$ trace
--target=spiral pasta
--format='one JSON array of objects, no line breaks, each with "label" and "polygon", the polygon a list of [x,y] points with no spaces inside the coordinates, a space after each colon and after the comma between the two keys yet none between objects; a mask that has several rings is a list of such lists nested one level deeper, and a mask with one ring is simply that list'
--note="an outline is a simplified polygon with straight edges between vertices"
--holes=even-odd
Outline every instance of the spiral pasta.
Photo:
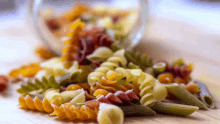
[{"label": "spiral pasta", "polygon": [[124,118],[124,114],[122,110],[122,109],[117,106],[104,103],[101,103],[99,106],[99,111],[97,116],[97,120],[99,124],[123,124]]},{"label": "spiral pasta", "polygon": [[72,66],[68,69],[64,68],[61,58],[55,57],[57,58],[53,58],[42,63],[41,62],[41,67],[46,71],[45,75],[46,77],[52,74],[56,77],[59,77],[67,74],[71,72],[72,71],[78,70],[79,68],[79,63],[77,61],[73,61],[72,64]]},{"label": "spiral pasta", "polygon": [[166,66],[166,70],[164,71],[172,73],[173,75],[182,77],[186,77],[190,75],[192,71],[192,67],[187,67],[189,66],[183,65],[184,66],[178,65],[169,64]]},{"label": "spiral pasta", "polygon": [[124,54],[124,50],[122,50],[124,49],[120,50],[114,53],[112,57],[110,57],[107,61],[102,63],[100,66],[101,67],[96,68],[94,72],[90,73],[88,76],[88,83],[92,86],[96,84],[96,82],[102,83],[101,82],[101,80],[104,75],[105,78],[105,76],[107,72],[107,71],[112,70],[113,70],[121,65],[124,66],[127,64],[127,61],[123,55]]},{"label": "spiral pasta", "polygon": [[[125,92],[121,91],[118,91],[113,94],[114,93],[109,93],[106,91],[102,89],[100,89],[97,94],[97,92],[93,93],[98,96],[99,96],[96,101],[90,101],[86,102],[86,106],[90,107],[91,108],[95,108],[92,106],[97,105],[99,105],[101,103],[116,104],[115,103],[119,104],[123,104],[124,101],[129,102],[131,102],[132,99],[139,100],[139,97],[132,91],[134,90],[129,90]],[[108,94],[105,94],[106,93]]]},{"label": "spiral pasta", "polygon": [[87,59],[91,61],[105,61],[110,57],[114,54],[113,53],[112,50],[107,47],[101,47],[97,48],[92,54],[86,56]]},{"label": "spiral pasta", "polygon": [[140,92],[139,87],[141,85],[137,84],[133,84],[127,83],[123,85],[109,84],[106,85],[97,83],[96,84],[95,86],[91,86],[90,90],[90,94],[92,94],[98,89],[103,89],[109,92],[114,93],[118,91],[125,91],[123,92],[133,89],[136,95],[139,95]]},{"label": "spiral pasta", "polygon": [[18,78],[21,74],[22,77],[32,77],[36,75],[37,73],[38,72],[42,69],[38,63],[31,63],[27,65],[24,65],[16,69],[13,69],[13,70],[9,72],[9,76],[14,78]]},{"label": "spiral pasta", "polygon": [[22,107],[20,108],[26,109],[35,110],[43,112],[52,113],[54,110],[50,102],[45,98],[44,97],[43,102],[41,101],[39,97],[36,96],[34,99],[34,101],[28,94],[26,97],[20,96],[18,97],[19,105],[17,105]]},{"label": "spiral pasta", "polygon": [[81,89],[84,89],[85,90],[85,94],[86,100],[96,99],[95,98],[94,96],[89,94],[88,91],[90,91],[90,85],[86,83],[87,84],[73,84],[68,86],[66,90],[69,91]]},{"label": "spiral pasta", "polygon": [[65,84],[63,83],[67,83],[73,81],[74,81],[80,76],[81,72],[80,70],[77,70],[61,77],[56,78],[52,75],[50,75],[47,79],[44,75],[40,81],[38,78],[33,79],[35,80],[33,81],[29,79],[24,83],[26,84],[21,84],[21,88],[17,89],[17,92],[21,94],[26,95],[33,91],[40,90],[40,89],[44,91],[45,91],[50,88],[59,89],[61,88],[61,85]]},{"label": "spiral pasta", "polygon": [[76,57],[78,42],[79,38],[80,40],[79,34],[83,29],[85,24],[83,23],[78,19],[79,20],[74,21],[70,27],[71,30],[72,28],[71,32],[68,33],[67,36],[70,37],[69,39],[65,41],[65,45],[66,47],[64,48],[62,53],[63,53],[61,58],[64,63],[64,67],[67,68],[71,67],[72,63],[73,60],[77,58],[73,56],[75,55]]},{"label": "spiral pasta", "polygon": [[154,102],[155,103],[157,101],[154,97],[153,90],[155,79],[151,75],[144,73],[144,76],[142,77],[146,77],[141,81],[140,80],[140,84],[141,84],[139,88],[140,88],[140,94],[141,100],[140,98],[140,103],[145,106],[152,106]]},{"label": "spiral pasta", "polygon": [[54,106],[54,112],[50,115],[56,115],[59,119],[63,120],[61,119],[65,119],[67,118],[71,120],[75,120],[78,119],[82,121],[90,119],[95,120],[96,120],[97,115],[97,111],[96,111],[85,106],[82,106],[80,109],[77,107],[68,103],[64,104],[59,107],[60,106]]},{"label": "spiral pasta", "polygon": [[7,89],[9,80],[8,79],[6,76],[2,75],[0,75],[0,92],[5,91],[3,90]]}]

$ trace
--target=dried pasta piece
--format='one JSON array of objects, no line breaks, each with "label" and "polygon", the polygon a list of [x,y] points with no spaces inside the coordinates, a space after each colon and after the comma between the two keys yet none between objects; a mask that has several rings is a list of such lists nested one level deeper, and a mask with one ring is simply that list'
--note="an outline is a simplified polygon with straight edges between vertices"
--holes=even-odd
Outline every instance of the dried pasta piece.
[{"label": "dried pasta piece", "polygon": [[40,46],[35,49],[35,53],[36,53],[38,57],[44,60],[47,60],[57,56],[56,54],[49,49],[43,46]]},{"label": "dried pasta piece", "polygon": [[7,89],[8,85],[8,78],[6,76],[0,75],[0,92],[5,91],[3,90]]},{"label": "dried pasta piece", "polygon": [[86,106],[93,109],[98,106],[101,104],[99,103],[115,104],[122,104],[126,102],[127,105],[128,103],[132,102],[133,99],[137,100],[140,98],[131,90],[129,90],[125,92],[121,91],[117,91],[117,92],[113,94],[114,93],[108,93],[106,96],[102,95],[95,101],[88,101],[86,102]]},{"label": "dried pasta piece", "polygon": [[42,63],[41,62],[41,67],[46,71],[45,75],[46,77],[52,74],[56,77],[59,77],[67,74],[71,72],[71,71],[82,70],[79,67],[79,63],[77,61],[73,61],[72,64],[72,66],[68,69],[67,69],[63,66],[63,62],[62,62],[61,58],[55,57],[57,58],[53,58]]},{"label": "dried pasta piece", "polygon": [[187,116],[191,114],[199,109],[199,107],[186,105],[179,104],[169,103],[160,102],[156,102],[151,108],[157,112],[167,114],[169,114],[181,116]]},{"label": "dried pasta piece", "polygon": [[59,119],[63,120],[64,119],[74,120],[78,119],[82,121],[90,119],[95,120],[96,120],[97,114],[97,112],[96,111],[85,106],[82,106],[79,110],[79,108],[73,105],[67,103],[65,104],[64,104],[59,107],[60,106],[55,106],[54,108],[54,112],[50,115],[56,115]]},{"label": "dried pasta piece", "polygon": [[81,14],[90,10],[89,8],[90,7],[83,3],[76,3],[78,4],[74,5],[73,9],[72,9],[69,11],[66,12],[61,16],[69,20],[70,22],[73,21],[81,15]]},{"label": "dried pasta piece", "polygon": [[34,101],[28,94],[26,97],[20,96],[18,97],[19,105],[17,105],[22,107],[20,108],[26,109],[35,110],[43,112],[52,113],[54,110],[51,104],[45,97],[43,100],[43,102],[41,101],[39,97],[36,96],[34,99]]},{"label": "dried pasta piece", "polygon": [[107,71],[112,70],[113,70],[121,65],[124,66],[127,64],[127,60],[125,59],[123,55],[118,55],[120,54],[118,53],[122,54],[121,53],[123,54],[124,52],[124,50],[120,50],[113,54],[113,56],[109,58],[106,62],[104,62],[93,72],[88,75],[88,83],[92,86],[96,84],[96,82],[102,83],[101,82],[102,77],[106,75]]},{"label": "dried pasta piece", "polygon": [[113,53],[111,49],[107,47],[101,47],[97,48],[92,54],[86,56],[87,59],[91,61],[105,61],[110,57],[114,54]]},{"label": "dried pasta piece", "polygon": [[37,73],[38,72],[42,69],[38,63],[31,63],[27,65],[24,65],[16,69],[13,69],[13,70],[9,72],[9,76],[14,78],[18,78],[20,75],[24,77],[34,77]]},{"label": "dried pasta piece", "polygon": [[146,106],[134,104],[135,103],[126,103],[126,105],[119,106],[123,111],[125,116],[130,117],[130,116],[134,117],[134,116],[138,117],[143,116],[155,116],[156,114],[157,113],[150,108]]},{"label": "dried pasta piece", "polygon": [[60,86],[66,83],[70,83],[68,82],[74,81],[80,76],[81,72],[82,71],[78,70],[76,71],[75,71],[61,77],[56,78],[52,75],[51,74],[48,78],[44,77],[40,80],[37,78],[34,79],[34,81],[30,80],[27,80],[24,85],[23,83],[21,86],[21,88],[17,89],[17,91],[18,93],[26,95],[33,91],[35,91],[41,89],[44,91],[45,91],[50,88],[59,89],[62,87]]},{"label": "dried pasta piece", "polygon": [[174,81],[174,75],[171,73],[163,73],[159,75],[157,79],[162,83],[166,84],[169,83],[173,83]]},{"label": "dried pasta piece", "polygon": [[189,76],[191,74],[192,70],[191,69],[193,68],[189,68],[185,65],[182,66],[178,65],[169,65],[169,63],[166,67],[166,72],[169,72],[176,76],[185,77]]},{"label": "dried pasta piece", "polygon": [[104,103],[101,103],[99,106],[99,111],[97,116],[97,120],[99,124],[122,124],[124,120],[124,114],[122,110],[117,106]]},{"label": "dried pasta piece", "polygon": [[182,87],[175,83],[173,84],[168,84],[164,86],[167,88],[168,92],[172,93],[175,97],[181,100],[190,105],[197,106],[201,109],[207,109],[207,106],[193,95],[186,90]]},{"label": "dried pasta piece", "polygon": [[200,81],[195,81],[196,85],[197,83],[200,90],[200,94],[199,92],[200,99],[204,102],[202,103],[205,103],[207,107],[211,108],[215,108],[214,100],[211,94],[208,89],[205,85],[205,84]]},{"label": "dried pasta piece", "polygon": [[63,53],[61,58],[64,63],[64,67],[68,69],[69,68],[72,66],[72,61],[76,59],[74,56],[74,53],[76,57],[78,42],[79,38],[80,40],[79,34],[83,29],[85,24],[83,23],[82,23],[79,19],[75,21],[71,24],[70,29],[73,29],[66,35],[71,38],[69,38],[69,39],[65,41],[65,46],[67,46],[63,49]]},{"label": "dried pasta piece", "polygon": [[[129,63],[130,62],[131,62],[136,65],[140,66],[141,69],[144,70],[148,67],[152,67],[153,63],[153,62],[152,58],[148,58],[146,54],[144,55],[139,54],[141,53],[135,53],[131,51],[125,51],[125,56]],[[111,49],[114,51],[116,51],[123,48],[123,47],[116,43],[114,43],[111,45]]]}]

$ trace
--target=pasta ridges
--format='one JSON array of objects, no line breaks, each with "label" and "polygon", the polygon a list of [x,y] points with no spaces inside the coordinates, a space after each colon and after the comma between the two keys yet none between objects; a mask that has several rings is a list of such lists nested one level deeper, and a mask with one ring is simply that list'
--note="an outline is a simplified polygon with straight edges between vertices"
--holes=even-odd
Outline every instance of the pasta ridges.
[{"label": "pasta ridges", "polygon": [[52,113],[54,110],[50,103],[49,102],[45,97],[43,101],[43,102],[39,99],[40,98],[36,96],[34,99],[34,101],[29,95],[25,96],[27,97],[19,96],[18,101],[19,101],[19,105],[17,106],[22,106],[20,107],[24,109],[37,110],[43,112]]}]

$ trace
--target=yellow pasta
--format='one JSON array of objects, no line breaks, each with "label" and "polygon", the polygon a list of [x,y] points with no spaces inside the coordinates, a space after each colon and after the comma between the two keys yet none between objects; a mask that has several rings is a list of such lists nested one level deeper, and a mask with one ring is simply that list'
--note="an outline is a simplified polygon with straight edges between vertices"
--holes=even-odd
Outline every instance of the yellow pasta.
[{"label": "yellow pasta", "polygon": [[99,110],[97,118],[98,123],[101,124],[123,124],[124,118],[124,114],[122,110],[122,109],[117,106],[104,103],[101,103],[99,106]]},{"label": "yellow pasta", "polygon": [[106,74],[109,70],[113,70],[121,65],[124,66],[127,64],[127,61],[125,57],[124,58],[124,54],[125,50],[123,48],[122,50],[116,51],[113,55],[112,57],[108,58],[108,60],[100,65],[100,67],[96,68],[94,72],[90,73],[88,76],[88,83],[92,86],[96,84],[96,82],[102,83],[101,82],[101,80],[104,75],[104,78]]},{"label": "yellow pasta", "polygon": [[67,37],[69,37],[69,39],[65,41],[65,48],[63,49],[63,53],[61,58],[64,63],[64,67],[68,69],[69,68],[72,66],[72,61],[75,60],[74,55],[76,56],[77,48],[78,41],[80,37],[79,38],[79,34],[83,29],[85,25],[85,24],[80,21],[82,20],[77,19],[79,20],[74,21],[72,25],[70,27],[71,31],[67,34]]},{"label": "yellow pasta", "polygon": [[92,61],[105,61],[110,57],[114,54],[113,53],[111,49],[107,47],[100,47],[98,48],[91,54],[85,57],[89,60]]},{"label": "yellow pasta", "polygon": [[19,101],[19,105],[17,106],[21,106],[21,108],[25,109],[29,109],[43,112],[52,113],[54,110],[50,102],[45,98],[44,97],[43,102],[41,101],[39,97],[36,96],[34,99],[34,101],[29,95],[25,96],[27,97],[19,96],[18,101]]},{"label": "yellow pasta", "polygon": [[98,113],[94,110],[87,107],[83,106],[79,109],[78,107],[74,106],[69,103],[67,103],[60,106],[60,107],[58,106],[54,106],[54,112],[50,115],[54,115],[56,116],[60,119],[63,120],[61,119],[66,119],[68,118],[70,120],[74,120],[78,119],[82,121],[90,119],[95,120],[96,120],[97,114]]}]

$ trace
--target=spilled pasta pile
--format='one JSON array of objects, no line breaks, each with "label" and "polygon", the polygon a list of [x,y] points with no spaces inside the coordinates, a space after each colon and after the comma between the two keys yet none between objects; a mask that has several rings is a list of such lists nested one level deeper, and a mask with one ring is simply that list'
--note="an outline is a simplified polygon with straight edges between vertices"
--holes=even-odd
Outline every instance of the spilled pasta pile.
[{"label": "spilled pasta pile", "polygon": [[[175,61],[171,63],[163,61],[155,63],[143,53],[137,53],[133,51],[129,51],[122,48],[118,42],[118,38],[126,35],[128,27],[124,27],[120,31],[113,26],[126,22],[124,20],[116,19],[115,15],[110,20],[113,24],[109,23],[109,18],[105,17],[100,21],[107,22],[108,26],[104,25],[105,28],[94,27],[90,29],[86,28],[89,24],[84,22],[92,21],[83,16],[85,12],[92,12],[91,9],[80,4],[70,11],[66,13],[59,18],[47,20],[48,25],[51,30],[59,32],[64,24],[60,22],[53,22],[55,21],[67,20],[69,28],[63,35],[67,37],[63,51],[62,56],[58,57],[44,49],[38,49],[38,54],[41,54],[40,50],[44,51],[44,54],[50,53],[42,57],[46,61],[23,66],[17,69],[12,70],[8,75],[12,78],[21,78],[21,84],[17,92],[21,94],[18,98],[19,106],[23,109],[44,112],[61,120],[82,121],[80,122],[93,121],[102,124],[122,124],[124,121],[124,117],[131,116],[154,116],[158,113],[169,114],[181,116],[187,116],[200,109],[214,108],[214,103],[210,93],[204,84],[199,81],[193,81],[191,77],[191,73],[193,69],[193,64],[187,64],[181,59]],[[115,37],[111,37],[106,31],[108,29],[117,30]],[[103,17],[105,13],[100,10],[95,10],[97,16]],[[178,99],[185,104],[174,103],[173,99]],[[119,13],[127,18],[128,12]],[[199,94],[199,98],[194,95]]]}]

